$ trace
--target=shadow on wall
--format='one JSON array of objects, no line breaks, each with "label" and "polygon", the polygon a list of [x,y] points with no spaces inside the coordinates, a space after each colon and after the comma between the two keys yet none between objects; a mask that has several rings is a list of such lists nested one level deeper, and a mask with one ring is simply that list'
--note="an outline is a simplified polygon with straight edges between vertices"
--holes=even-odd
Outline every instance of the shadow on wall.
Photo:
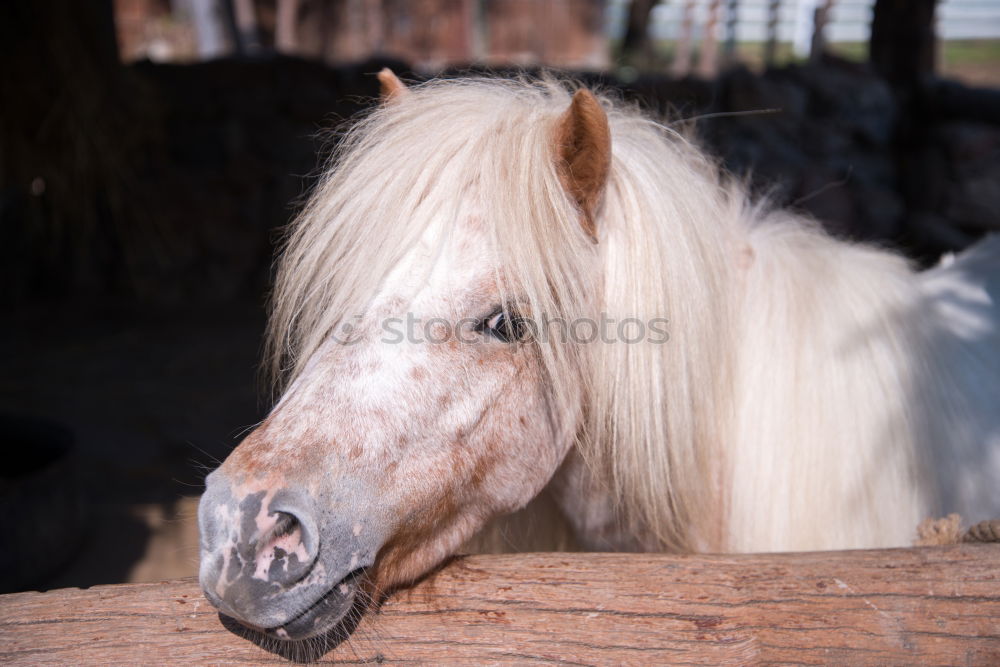
[{"label": "shadow on wall", "polygon": [[[19,313],[0,335],[0,404],[7,415],[3,425],[4,450],[19,453],[0,485],[0,506],[7,511],[1,553],[4,590],[82,586],[130,581],[151,581],[196,574],[198,557],[196,507],[205,474],[229,453],[243,430],[261,419],[254,372],[264,320],[261,305],[251,302],[204,308],[176,309],[155,314],[121,305],[76,309],[63,305]],[[54,456],[41,460],[40,453],[52,450]]]}]

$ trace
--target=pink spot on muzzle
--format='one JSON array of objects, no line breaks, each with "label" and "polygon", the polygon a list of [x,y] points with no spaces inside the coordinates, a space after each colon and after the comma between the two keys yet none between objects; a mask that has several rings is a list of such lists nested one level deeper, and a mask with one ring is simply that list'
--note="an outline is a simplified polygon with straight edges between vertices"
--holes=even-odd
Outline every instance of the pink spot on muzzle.
[{"label": "pink spot on muzzle", "polygon": [[279,533],[260,545],[257,551],[254,578],[265,581],[269,580],[269,573],[273,563],[276,559],[282,561],[282,574],[287,574],[290,559],[293,555],[299,564],[307,563],[309,559],[308,551],[302,540],[302,533],[300,525],[296,522],[289,532]]}]

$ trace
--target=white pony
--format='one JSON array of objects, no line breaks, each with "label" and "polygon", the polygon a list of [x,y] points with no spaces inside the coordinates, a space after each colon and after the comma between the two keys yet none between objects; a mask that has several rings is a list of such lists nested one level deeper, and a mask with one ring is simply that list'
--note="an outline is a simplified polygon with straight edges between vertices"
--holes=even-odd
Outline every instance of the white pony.
[{"label": "white pony", "polygon": [[337,159],[290,232],[279,268],[270,327],[271,365],[285,389],[272,413],[209,478],[200,509],[203,589],[223,612],[283,640],[314,636],[343,619],[359,590],[403,585],[433,568],[495,517],[520,509],[543,491],[557,503],[581,544],[589,548],[688,551],[807,550],[909,545],[922,518],[956,510],[970,521],[1000,515],[1000,239],[988,240],[938,269],[920,275],[893,252],[832,239],[807,218],[750,203],[743,189],[677,132],[626,107],[555,81],[441,80],[407,89],[387,70],[380,75],[386,100],[344,138]]}]

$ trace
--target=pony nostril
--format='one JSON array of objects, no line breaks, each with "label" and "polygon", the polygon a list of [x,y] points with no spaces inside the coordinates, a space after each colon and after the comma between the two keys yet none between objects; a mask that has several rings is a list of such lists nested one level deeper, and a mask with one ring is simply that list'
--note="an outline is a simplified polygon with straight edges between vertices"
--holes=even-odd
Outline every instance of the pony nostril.
[{"label": "pony nostril", "polygon": [[251,543],[259,551],[267,549],[277,542],[287,542],[290,537],[300,541],[306,541],[303,526],[296,515],[283,511],[276,511],[271,514],[273,522],[268,529],[254,539]]},{"label": "pony nostril", "polygon": [[288,585],[297,581],[308,572],[316,556],[316,552],[311,537],[298,517],[291,513],[278,511],[273,514],[274,522],[270,529],[257,540],[255,547],[255,578]]},{"label": "pony nostril", "polygon": [[272,538],[279,538],[290,534],[300,527],[299,521],[294,515],[284,512],[277,512],[277,520],[272,532]]}]

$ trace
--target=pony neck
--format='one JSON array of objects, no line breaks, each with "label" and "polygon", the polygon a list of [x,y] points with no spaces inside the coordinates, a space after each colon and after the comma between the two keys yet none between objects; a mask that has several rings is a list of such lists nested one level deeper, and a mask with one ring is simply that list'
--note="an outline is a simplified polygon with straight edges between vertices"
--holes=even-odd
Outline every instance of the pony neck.
[{"label": "pony neck", "polygon": [[733,421],[729,442],[723,447],[726,496],[724,542],[718,546],[729,551],[788,550],[888,546],[907,543],[916,524],[926,515],[929,503],[917,464],[921,412],[931,404],[919,381],[921,361],[930,359],[919,323],[922,300],[914,275],[902,258],[880,250],[836,241],[800,218],[776,212],[751,223],[747,230],[747,263],[738,278],[739,307]]}]

